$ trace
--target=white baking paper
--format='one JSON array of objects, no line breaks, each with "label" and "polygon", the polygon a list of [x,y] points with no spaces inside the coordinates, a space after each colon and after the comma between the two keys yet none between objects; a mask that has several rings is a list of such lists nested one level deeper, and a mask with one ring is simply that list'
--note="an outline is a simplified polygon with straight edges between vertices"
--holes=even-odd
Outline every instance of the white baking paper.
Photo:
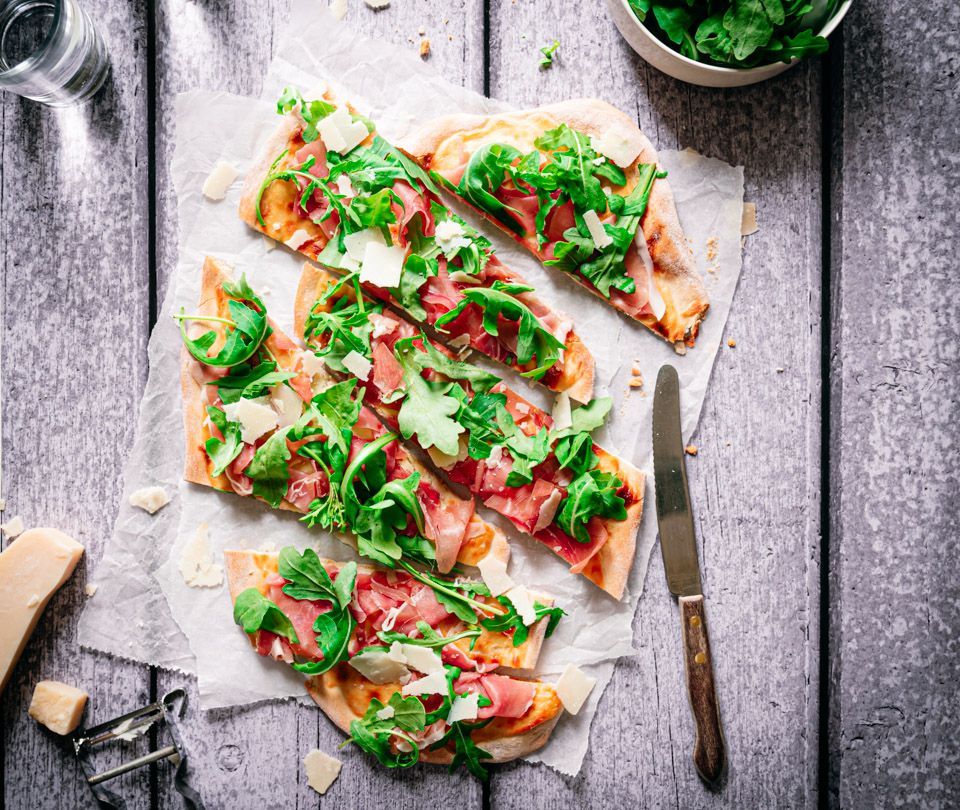
[{"label": "white baking paper", "polygon": [[[243,225],[236,216],[241,180],[218,202],[207,201],[199,192],[205,178],[220,159],[245,172],[266,137],[278,123],[272,100],[283,85],[294,82],[307,91],[329,80],[398,144],[414,121],[446,112],[489,112],[509,107],[446,83],[414,57],[381,42],[372,42],[311,7],[311,14],[291,13],[291,19],[315,21],[287,36],[267,77],[264,102],[215,93],[189,93],[177,99],[177,142],[171,171],[178,197],[180,249],[176,273],[150,344],[150,374],[142,405],[137,441],[125,471],[125,494],[147,484],[161,483],[175,498],[153,517],[124,504],[96,577],[99,589],[81,619],[80,640],[85,646],[148,663],[196,674],[204,709],[303,695],[302,679],[285,666],[253,654],[244,635],[233,625],[227,588],[189,588],[178,573],[179,556],[201,522],[207,522],[216,561],[226,548],[312,544],[322,556],[353,560],[352,548],[261,504],[180,482],[183,455],[178,376],[180,343],[171,313],[196,306],[203,255],[214,255],[246,273],[279,327],[290,332],[293,296],[303,259],[280,245],[271,251],[263,238]],[[599,443],[651,472],[651,394],[658,368],[667,361],[677,366],[682,384],[684,436],[694,431],[740,270],[740,228],[743,189],[742,170],[691,152],[661,152],[661,163],[668,169],[682,222],[707,283],[711,308],[695,348],[683,356],[568,280],[546,270],[509,240],[483,225],[503,261],[529,278],[542,298],[574,316],[576,329],[597,360],[597,395],[610,394],[616,403]],[[596,689],[578,716],[563,716],[549,744],[529,759],[543,762],[566,774],[577,774],[588,744],[589,728],[617,657],[632,653],[632,621],[656,535],[651,480],[628,595],[619,603],[582,578],[569,575],[563,562],[537,543],[513,536],[510,576],[534,590],[552,594],[568,614],[544,646],[538,673],[554,678],[568,662],[578,663],[599,679]],[[509,383],[540,403],[550,405],[542,391],[500,369]],[[628,387],[635,363],[646,381],[643,390]],[[321,54],[312,53],[309,43],[325,42]]]}]

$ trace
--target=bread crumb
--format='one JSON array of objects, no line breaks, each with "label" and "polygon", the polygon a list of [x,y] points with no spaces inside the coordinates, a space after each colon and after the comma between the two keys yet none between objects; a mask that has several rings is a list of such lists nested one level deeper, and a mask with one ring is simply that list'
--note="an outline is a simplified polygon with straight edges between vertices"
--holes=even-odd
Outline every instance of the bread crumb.
[{"label": "bread crumb", "polygon": [[454,38],[453,35],[448,35],[448,41],[453,41]]},{"label": "bread crumb", "polygon": [[686,454],[692,456],[696,456],[698,453],[698,447],[692,444],[688,444],[684,449]]},{"label": "bread crumb", "polygon": [[728,338],[727,343],[728,346],[732,348],[736,347],[737,344],[735,339],[731,338]]},{"label": "bread crumb", "polygon": [[673,345],[674,350],[677,355],[684,356],[687,352],[687,348],[685,344],[681,342],[678,342]]},{"label": "bread crumb", "polygon": [[632,367],[631,371],[634,376],[639,376],[642,372],[641,367],[639,361],[635,361]]},{"label": "bread crumb", "polygon": [[636,389],[642,389],[644,385],[644,381],[642,377],[633,377],[628,383],[628,387]]},{"label": "bread crumb", "polygon": [[713,236],[708,238],[706,243],[707,247],[707,251],[706,256],[708,261],[712,261],[718,256],[718,237]]},{"label": "bread crumb", "polygon": [[423,59],[428,59],[431,52],[431,44],[429,38],[425,38],[421,40],[419,49],[420,57]]},{"label": "bread crumb", "polygon": [[375,10],[379,10],[385,8],[390,5],[390,0],[365,0],[366,5],[370,8]]},{"label": "bread crumb", "polygon": [[777,374],[782,373],[786,370],[782,367],[777,367],[775,370]]}]

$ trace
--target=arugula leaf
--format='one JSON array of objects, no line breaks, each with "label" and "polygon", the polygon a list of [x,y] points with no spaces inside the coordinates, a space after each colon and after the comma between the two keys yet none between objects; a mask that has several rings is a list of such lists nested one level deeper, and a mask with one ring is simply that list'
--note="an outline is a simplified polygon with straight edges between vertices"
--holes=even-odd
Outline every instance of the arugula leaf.
[{"label": "arugula leaf", "polygon": [[521,154],[516,148],[508,145],[494,143],[485,145],[472,154],[457,189],[457,193],[476,207],[489,214],[511,231],[522,236],[524,229],[519,219],[519,212],[504,203],[493,195],[499,190],[507,176],[509,167]]},{"label": "arugula leaf", "polygon": [[[484,392],[500,381],[496,375],[484,371],[475,365],[456,360],[441,352],[422,332],[419,338],[414,336],[398,340],[393,350],[401,365],[407,364],[422,371],[431,370],[448,379],[469,382],[474,390]],[[424,350],[420,350],[413,344],[418,338],[421,342]]]},{"label": "arugula leaf", "polygon": [[482,632],[478,629],[470,629],[448,636],[444,636],[435,630],[426,622],[419,621],[415,624],[422,637],[413,638],[397,631],[380,631],[376,634],[380,640],[389,645],[396,641],[407,644],[435,649],[441,649],[447,645],[464,638],[476,639]]},{"label": "arugula leaf", "polygon": [[786,36],[783,40],[783,50],[779,52],[780,61],[788,62],[794,59],[801,59],[807,56],[822,54],[828,50],[828,42],[826,38],[815,35],[811,30],[806,29],[793,36]]},{"label": "arugula leaf", "polygon": [[390,290],[400,307],[418,321],[426,320],[426,311],[423,307],[419,291],[429,278],[438,275],[439,267],[436,258],[426,258],[416,253],[412,253],[406,257],[398,286]]},{"label": "arugula leaf", "polygon": [[[497,599],[508,611],[500,616],[482,620],[480,625],[490,632],[504,633],[513,632],[512,643],[514,647],[520,646],[528,640],[530,627],[524,624],[515,607],[507,596],[503,595]],[[554,631],[560,620],[567,613],[558,607],[548,607],[538,602],[534,603],[536,622],[548,616],[549,618],[545,634],[548,638]]]},{"label": "arugula leaf", "polygon": [[593,440],[589,433],[583,432],[562,438],[557,443],[554,449],[554,453],[561,469],[568,468],[572,470],[575,475],[580,475],[591,469],[597,464],[598,458],[593,452]]},{"label": "arugula leaf", "polygon": [[453,383],[431,383],[423,378],[421,368],[415,358],[415,351],[411,343],[398,343],[394,353],[403,370],[403,399],[398,415],[398,423],[402,436],[407,439],[416,434],[419,445],[425,450],[433,446],[445,454],[455,456],[459,450],[459,436],[465,429],[453,418],[460,408],[460,400],[448,395]]},{"label": "arugula leaf", "polygon": [[[371,699],[363,718],[352,721],[350,727],[350,736],[340,747],[353,743],[376,757],[382,765],[391,768],[404,768],[413,766],[419,759],[419,745],[408,735],[413,732],[423,731],[426,725],[424,705],[416,696],[403,697],[399,692],[395,692],[385,704],[377,698]],[[404,740],[411,746],[411,750],[407,752],[391,750],[390,739],[394,736]],[[386,719],[381,719],[376,715],[387,706],[393,707],[393,715]]]},{"label": "arugula leaf", "polygon": [[554,55],[560,44],[558,40],[554,40],[553,44],[540,48],[540,52],[542,57],[539,63],[540,67],[544,69],[548,69],[552,67],[553,63]]},{"label": "arugula leaf", "polygon": [[[371,194],[365,195],[357,195],[351,199],[349,205],[345,208],[346,218],[341,224],[349,232],[355,232],[371,228],[379,228],[385,237],[389,237],[388,224],[396,222],[396,216],[391,207],[393,202],[399,199],[393,191],[388,188],[384,188]],[[388,245],[391,240],[387,239]]]},{"label": "arugula leaf", "polygon": [[370,359],[372,355],[370,337],[373,327],[369,317],[370,312],[379,312],[381,308],[377,306],[367,309],[362,308],[357,302],[344,297],[336,300],[332,308],[328,311],[323,308],[324,299],[320,299],[313,307],[304,324],[304,340],[315,349],[315,353],[320,357],[328,367],[343,374],[350,373],[343,365],[343,358],[352,351]]},{"label": "arugula leaf", "polygon": [[538,149],[549,150],[551,162],[543,171],[550,170],[556,177],[557,183],[573,202],[576,209],[581,213],[589,209],[602,213],[607,209],[606,196],[600,183],[595,175],[597,167],[594,161],[599,157],[592,147],[590,137],[586,134],[573,129],[563,123],[559,127],[545,132],[535,140],[535,145]]},{"label": "arugula leaf", "polygon": [[489,778],[489,774],[480,761],[493,758],[490,753],[476,745],[472,739],[471,732],[488,724],[493,718],[477,723],[468,723],[464,721],[454,722],[444,737],[432,746],[431,750],[445,746],[452,741],[455,746],[455,752],[449,769],[451,773],[461,766],[465,766],[469,772],[478,778],[485,781]]},{"label": "arugula leaf", "polygon": [[292,643],[300,643],[296,632],[290,620],[276,604],[264,596],[255,588],[248,588],[240,593],[234,602],[233,615],[235,623],[239,624],[246,633],[252,633],[262,629],[283,637]]},{"label": "arugula leaf", "polygon": [[587,529],[589,521],[594,517],[624,520],[627,516],[624,499],[616,494],[623,484],[615,474],[603,472],[595,469],[584,473],[573,480],[567,489],[567,495],[561,502],[554,521],[561,529],[578,542],[589,543],[590,537]]},{"label": "arugula leaf", "polygon": [[274,508],[278,508],[287,491],[289,475],[287,463],[292,456],[286,442],[290,427],[275,431],[256,451],[250,463],[244,472],[253,482],[253,494],[263,499]]},{"label": "arugula leaf", "polygon": [[689,30],[694,18],[692,13],[685,7],[671,7],[657,4],[653,6],[654,15],[659,26],[669,39],[680,46],[680,52],[685,56],[694,60],[698,59],[696,43]]},{"label": "arugula leaf", "polygon": [[279,575],[289,582],[282,587],[282,591],[295,600],[324,600],[341,609],[346,608],[350,601],[356,576],[356,563],[346,563],[338,574],[337,581],[343,580],[342,586],[337,588],[314,550],[309,548],[300,553],[293,547],[287,546],[279,552],[278,567]]},{"label": "arugula leaf", "polygon": [[320,120],[336,110],[336,106],[328,102],[321,100],[305,101],[297,89],[288,85],[282,92],[277,102],[277,114],[287,114],[296,107],[300,106],[300,114],[306,124],[302,132],[303,139],[307,144],[319,138],[317,125]]},{"label": "arugula leaf", "polygon": [[501,432],[506,438],[504,445],[510,453],[512,465],[505,482],[508,487],[519,487],[532,482],[534,468],[545,460],[550,453],[550,441],[549,432],[545,426],[532,436],[528,436],[518,427],[505,407],[499,406],[496,411],[496,422]]},{"label": "arugula leaf", "polygon": [[256,398],[263,395],[267,389],[291,379],[296,376],[293,372],[277,371],[277,364],[272,361],[264,361],[251,368],[244,370],[234,366],[226,376],[207,384],[216,386],[221,400],[227,405],[238,401],[242,398]]},{"label": "arugula leaf", "polygon": [[475,625],[478,621],[477,612],[490,615],[497,615],[502,611],[472,598],[471,593],[489,596],[489,590],[483,583],[453,582],[430,573],[418,570],[401,559],[399,565],[416,579],[431,588],[440,604],[467,624]]},{"label": "arugula leaf", "polygon": [[[431,201],[431,211],[436,224],[446,221],[451,221],[457,223],[463,231],[464,238],[467,243],[448,252],[444,251],[444,255],[450,263],[459,262],[459,266],[452,263],[453,268],[474,276],[480,273],[489,261],[492,250],[492,245],[489,240],[452,211],[436,201]],[[431,242],[438,252],[441,251],[434,238]]]},{"label": "arugula leaf", "polygon": [[462,405],[457,420],[469,431],[468,454],[473,459],[487,459],[494,445],[504,445],[506,438],[497,427],[496,416],[498,408],[505,406],[506,396],[500,393],[481,393],[475,395],[472,400]]},{"label": "arugula leaf", "polygon": [[223,440],[211,436],[205,442],[205,450],[208,456],[215,465],[211,475],[215,477],[221,475],[234,459],[242,452],[243,444],[241,437],[241,428],[239,424],[228,420],[224,411],[213,406],[207,406],[206,411],[211,422],[220,432],[224,436]]}]

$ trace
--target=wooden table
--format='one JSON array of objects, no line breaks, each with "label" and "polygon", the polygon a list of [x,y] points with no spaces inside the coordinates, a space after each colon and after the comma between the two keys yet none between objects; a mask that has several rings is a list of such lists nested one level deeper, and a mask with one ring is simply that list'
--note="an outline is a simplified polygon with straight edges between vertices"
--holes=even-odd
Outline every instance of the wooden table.
[{"label": "wooden table", "polygon": [[[957,470],[960,310],[955,298],[958,242],[960,5],[859,0],[827,55],[760,86],[730,91],[699,89],[667,78],[638,59],[619,36],[601,3],[398,0],[379,13],[351,0],[348,22],[414,50],[421,25],[432,44],[431,64],[458,83],[521,105],[594,94],[633,114],[656,145],[692,148],[746,167],[747,198],[757,202],[761,231],[751,238],[727,333],[737,344],[720,352],[695,441],[701,452],[689,465],[730,759],[729,781],[718,795],[703,791],[690,764],[692,727],[682,683],[679,627],[656,553],[636,618],[637,657],[621,661],[601,707],[582,774],[574,780],[525,764],[496,768],[489,784],[429,767],[387,774],[354,750],[326,805],[346,807],[612,807],[949,806],[960,792],[958,669],[960,485]],[[174,95],[193,87],[257,94],[277,36],[289,19],[285,3],[171,0],[154,4],[85,0],[107,39],[113,62],[112,83],[87,107],[56,111],[3,94],[0,217],[2,264],[3,491],[9,516],[70,531],[88,546],[86,566],[51,603],[2,701],[3,808],[92,807],[76,765],[25,714],[34,682],[56,677],[88,688],[97,719],[120,713],[185,682],[181,676],[79,650],[75,625],[119,503],[121,465],[133,441],[137,406],[147,373],[146,340],[175,261],[177,220],[169,175]],[[315,745],[331,752],[342,738],[317,710],[273,702],[236,711],[191,712],[184,726],[194,776],[210,807],[316,807],[323,802],[305,786],[300,757]],[[165,764],[121,781],[132,808],[180,807]],[[552,70],[538,70],[538,48],[558,37],[562,45]]]}]

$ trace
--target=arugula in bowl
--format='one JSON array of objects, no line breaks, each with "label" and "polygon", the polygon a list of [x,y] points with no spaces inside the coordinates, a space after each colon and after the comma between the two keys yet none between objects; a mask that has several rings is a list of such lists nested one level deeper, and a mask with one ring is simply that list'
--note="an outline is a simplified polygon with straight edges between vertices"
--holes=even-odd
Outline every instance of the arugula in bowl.
[{"label": "arugula in bowl", "polygon": [[626,0],[634,14],[654,35],[689,59],[722,67],[747,68],[779,62],[789,62],[825,52],[828,48],[827,39],[816,33],[836,12],[842,0],[716,0]]}]

